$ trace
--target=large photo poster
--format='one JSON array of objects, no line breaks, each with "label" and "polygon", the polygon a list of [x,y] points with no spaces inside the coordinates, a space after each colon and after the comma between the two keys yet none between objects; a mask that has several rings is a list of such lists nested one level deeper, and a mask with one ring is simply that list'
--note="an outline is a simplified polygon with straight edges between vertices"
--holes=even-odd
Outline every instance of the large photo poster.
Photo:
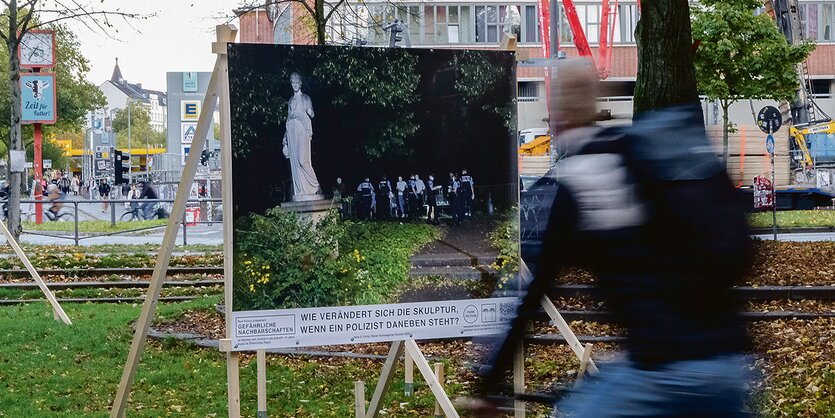
[{"label": "large photo poster", "polygon": [[[492,297],[514,262],[506,254],[519,250],[514,228],[519,186],[516,159],[515,59],[512,53],[500,51],[436,50],[229,44],[230,101],[232,113],[233,190],[233,347],[245,349],[487,334],[499,331],[513,313],[513,299]],[[410,273],[416,257],[423,256],[426,265],[448,253],[472,255],[473,267],[492,264],[493,270],[478,277],[454,277],[441,267],[423,271],[419,278]],[[493,260],[480,260],[486,252]]]}]

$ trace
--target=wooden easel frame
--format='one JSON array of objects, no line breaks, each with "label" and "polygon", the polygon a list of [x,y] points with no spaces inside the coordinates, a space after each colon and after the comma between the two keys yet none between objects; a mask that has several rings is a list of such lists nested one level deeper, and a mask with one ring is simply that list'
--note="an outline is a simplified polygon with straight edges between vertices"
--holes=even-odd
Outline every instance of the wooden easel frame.
[{"label": "wooden easel frame", "polygon": [[[222,141],[221,149],[222,199],[229,212],[223,219],[224,239],[224,276],[225,284],[224,297],[226,309],[227,338],[220,341],[220,350],[226,352],[227,366],[227,379],[228,415],[232,418],[240,418],[240,390],[238,353],[230,350],[230,331],[232,299],[232,233],[233,229],[231,211],[232,193],[231,116],[229,98],[229,84],[227,50],[227,43],[235,41],[237,30],[233,25],[221,25],[216,28],[218,41],[212,44],[212,52],[218,55],[202,107],[191,149],[202,149],[211,126],[211,119],[216,107],[216,101],[220,102],[220,126]],[[156,307],[182,217],[172,216],[169,220],[143,307],[136,328],[130,351],[110,414],[112,418],[124,417],[132,385]],[[409,353],[447,416],[455,418],[459,416],[414,340],[394,342],[384,367],[367,415],[376,416],[379,412],[383,397],[390,384],[396,364],[405,350]],[[179,185],[172,213],[180,213],[184,211],[189,189],[196,171],[199,153],[193,152],[188,156]],[[258,416],[266,416],[266,358],[264,350],[257,350]]]},{"label": "wooden easel frame", "polygon": [[2,226],[2,231],[6,238],[7,242],[13,249],[18,257],[24,265],[43,293],[53,308],[53,314],[56,319],[60,318],[66,325],[72,325],[71,321],[56,299],[54,295],[47,286],[29,260],[6,226],[5,222],[0,222],[0,226]]}]

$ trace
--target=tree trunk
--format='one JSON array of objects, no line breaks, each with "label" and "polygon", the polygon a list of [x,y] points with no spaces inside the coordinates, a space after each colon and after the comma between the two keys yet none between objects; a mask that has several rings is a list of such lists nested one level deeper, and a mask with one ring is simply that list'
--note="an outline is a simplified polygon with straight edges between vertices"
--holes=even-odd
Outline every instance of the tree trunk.
[{"label": "tree trunk", "polygon": [[326,41],[326,26],[324,6],[324,0],[315,0],[314,3],[316,15],[314,19],[316,25],[317,43],[319,45],[325,45]]},{"label": "tree trunk", "polygon": [[693,59],[690,17],[688,0],[643,0],[641,16],[636,29],[636,38],[638,54],[638,68],[634,96],[634,114],[637,115],[643,112],[672,106],[699,103]]},{"label": "tree trunk", "polygon": [[[17,23],[18,18],[17,11],[17,0],[10,0],[8,12],[9,29],[7,33],[7,47],[9,54],[9,73],[10,103],[11,107],[9,149],[11,155],[11,150],[24,150],[23,145],[20,121],[21,121],[21,95],[19,58],[17,54],[17,34],[18,30]],[[21,233],[20,205],[22,172],[11,172],[11,164],[9,164],[9,177],[8,228],[17,241]]]},{"label": "tree trunk", "polygon": [[729,155],[729,109],[730,103],[723,100],[720,102],[723,110],[723,164],[726,171],[727,171]]}]

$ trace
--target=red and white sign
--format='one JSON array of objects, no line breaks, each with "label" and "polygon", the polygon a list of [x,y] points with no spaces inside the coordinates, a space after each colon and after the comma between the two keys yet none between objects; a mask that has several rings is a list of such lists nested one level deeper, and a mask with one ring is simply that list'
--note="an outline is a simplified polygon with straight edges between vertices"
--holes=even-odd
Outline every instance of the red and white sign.
[{"label": "red and white sign", "polygon": [[186,222],[187,226],[196,226],[198,221],[200,220],[200,207],[193,207],[191,208],[187,208],[185,211]]},{"label": "red and white sign", "polygon": [[754,180],[754,209],[769,208],[774,207],[774,197],[773,186],[770,180],[763,176],[756,176]]}]

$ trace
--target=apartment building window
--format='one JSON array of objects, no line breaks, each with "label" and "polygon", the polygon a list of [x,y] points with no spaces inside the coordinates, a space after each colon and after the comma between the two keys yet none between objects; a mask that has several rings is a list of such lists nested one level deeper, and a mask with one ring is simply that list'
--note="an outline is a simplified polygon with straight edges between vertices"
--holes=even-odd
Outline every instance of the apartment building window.
[{"label": "apartment building window", "polygon": [[615,34],[615,43],[635,43],[634,34],[639,17],[639,10],[637,5],[618,5],[618,21],[617,30]]},{"label": "apartment building window", "polygon": [[524,6],[525,10],[524,29],[523,27],[524,36],[524,40],[520,39],[520,41],[528,43],[535,43],[540,42],[540,35],[541,31],[540,20],[538,15],[536,6],[528,5]]},{"label": "apartment building window", "polygon": [[487,6],[474,6],[475,22],[475,43],[497,43],[501,40],[502,32],[506,32],[516,37],[520,43],[535,43],[540,41],[540,30],[538,13],[536,5],[491,5]]},{"label": "apartment building window", "polygon": [[448,44],[471,43],[473,38],[470,35],[471,26],[470,21],[472,19],[470,11],[470,6],[446,5],[440,6],[424,6],[424,37],[421,43],[434,44]]},{"label": "apartment building window", "polygon": [[517,96],[519,102],[535,102],[540,100],[539,91],[539,83],[534,81],[519,81],[517,87]]},{"label": "apartment building window", "polygon": [[810,40],[818,42],[831,42],[835,41],[833,31],[835,24],[835,1],[828,1],[826,2],[816,2],[804,3],[799,5],[799,12],[803,37]]},{"label": "apartment building window", "polygon": [[500,42],[503,30],[516,36],[520,43],[536,43],[541,41],[538,9],[536,5],[488,5],[478,6],[451,4],[442,5],[406,5],[401,6],[385,5],[360,5],[355,7],[368,9],[368,41],[373,44],[383,44],[388,42],[387,34],[381,28],[396,19],[406,23],[412,44],[417,45],[492,43]]},{"label": "apartment building window", "polygon": [[[636,4],[619,4],[617,16],[609,15],[609,27],[613,32],[613,43],[620,44],[634,44],[634,33],[639,17],[639,10]],[[601,36],[600,30],[602,17],[601,4],[575,4],[578,19],[583,29],[589,44],[598,44]],[[565,8],[561,5],[560,10],[559,32],[561,44],[572,44],[574,39]]]}]

